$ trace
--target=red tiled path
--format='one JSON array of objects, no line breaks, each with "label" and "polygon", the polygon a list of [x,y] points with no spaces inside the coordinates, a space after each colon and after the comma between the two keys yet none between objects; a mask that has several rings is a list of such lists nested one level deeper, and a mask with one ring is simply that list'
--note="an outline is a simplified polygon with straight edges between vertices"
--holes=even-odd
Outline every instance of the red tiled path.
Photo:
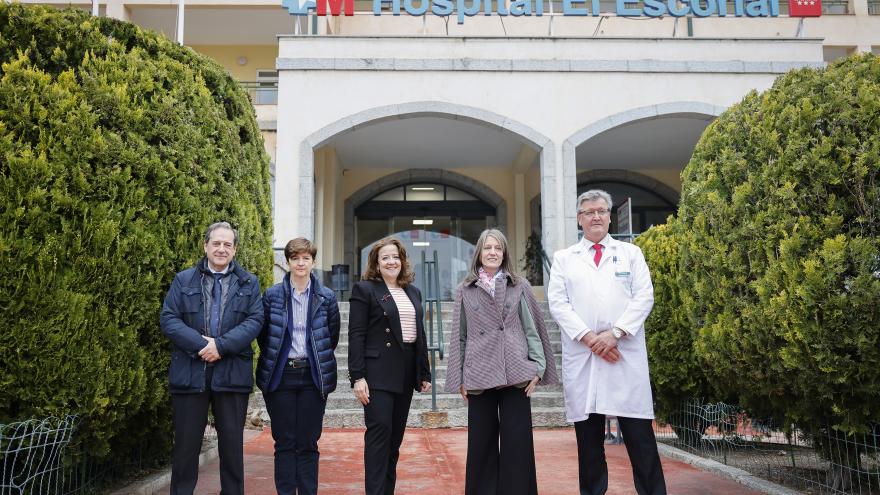
[{"label": "red tiled path", "polygon": [[[405,495],[459,495],[463,493],[467,434],[466,429],[408,429],[404,440],[398,472],[397,494]],[[320,442],[320,493],[327,495],[363,494],[363,430],[345,429],[325,429]],[[539,494],[545,495],[568,495],[577,493],[577,466],[576,443],[573,429],[535,429],[535,438]],[[702,471],[682,462],[662,458],[669,495],[755,495],[759,494],[733,481]],[[270,432],[267,428],[245,442],[246,493],[259,495],[275,493],[273,478],[273,443]],[[609,495],[635,495],[628,458],[624,446],[605,445],[609,468]],[[219,494],[218,460],[214,460],[202,467],[196,495]]]}]

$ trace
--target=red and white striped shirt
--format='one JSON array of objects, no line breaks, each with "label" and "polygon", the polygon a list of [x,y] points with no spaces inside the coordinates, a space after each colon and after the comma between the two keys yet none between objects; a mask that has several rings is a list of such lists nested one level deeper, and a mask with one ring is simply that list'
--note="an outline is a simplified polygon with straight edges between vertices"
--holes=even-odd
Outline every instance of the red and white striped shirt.
[{"label": "red and white striped shirt", "polygon": [[415,309],[410,299],[402,288],[389,288],[391,294],[398,309],[400,323],[402,331],[402,335],[404,343],[415,343],[417,334],[416,314]]}]

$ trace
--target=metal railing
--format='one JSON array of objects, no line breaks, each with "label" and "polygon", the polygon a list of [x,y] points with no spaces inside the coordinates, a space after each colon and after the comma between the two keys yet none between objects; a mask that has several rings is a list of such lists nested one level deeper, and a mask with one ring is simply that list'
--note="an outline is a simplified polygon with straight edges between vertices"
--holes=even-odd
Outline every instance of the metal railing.
[{"label": "metal railing", "polygon": [[254,105],[277,105],[278,97],[278,81],[239,81],[239,84],[246,90]]},{"label": "metal railing", "polygon": [[167,453],[142,445],[126,452],[114,452],[110,455],[98,457],[86,453],[79,439],[75,437],[81,424],[88,420],[74,413],[61,418],[51,417],[0,424],[0,495],[89,495],[102,492],[135,474],[150,472],[167,465]]},{"label": "metal railing", "polygon": [[437,398],[436,375],[437,359],[444,359],[444,353],[442,311],[442,304],[440,296],[440,286],[438,256],[437,250],[433,250],[433,261],[428,261],[424,249],[421,254],[422,270],[422,280],[424,284],[423,300],[426,331],[428,341],[427,349],[430,353],[431,379],[432,386],[431,395],[432,411],[437,411]]},{"label": "metal railing", "polygon": [[544,270],[545,273],[549,275],[552,266],[552,262],[544,248],[541,244],[541,259]]},{"label": "metal railing", "polygon": [[702,457],[744,470],[758,477],[801,491],[818,494],[841,494],[880,495],[880,424],[869,425],[868,433],[849,435],[829,427],[820,429],[818,433],[813,435],[776,423],[772,419],[755,417],[739,406],[722,403],[705,403],[699,400],[692,400],[682,404],[679,409],[656,423],[655,431],[658,441]]},{"label": "metal railing", "polygon": [[78,423],[77,416],[69,415],[63,418],[50,417],[43,419],[36,419],[0,425],[0,464],[2,464],[2,478],[0,478],[0,495],[22,494],[55,494],[64,492],[65,480],[63,465],[66,450]]}]

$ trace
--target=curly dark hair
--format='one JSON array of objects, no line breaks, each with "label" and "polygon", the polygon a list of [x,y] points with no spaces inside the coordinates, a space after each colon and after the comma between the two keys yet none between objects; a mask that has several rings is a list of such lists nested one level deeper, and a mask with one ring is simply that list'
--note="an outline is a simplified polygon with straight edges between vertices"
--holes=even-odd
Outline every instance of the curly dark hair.
[{"label": "curly dark hair", "polygon": [[389,236],[379,240],[375,243],[370,252],[367,259],[367,266],[362,277],[363,280],[383,281],[378,264],[378,254],[380,249],[389,245],[393,245],[397,247],[400,256],[401,268],[397,278],[398,285],[402,288],[412,283],[415,277],[404,245],[397,238]]}]

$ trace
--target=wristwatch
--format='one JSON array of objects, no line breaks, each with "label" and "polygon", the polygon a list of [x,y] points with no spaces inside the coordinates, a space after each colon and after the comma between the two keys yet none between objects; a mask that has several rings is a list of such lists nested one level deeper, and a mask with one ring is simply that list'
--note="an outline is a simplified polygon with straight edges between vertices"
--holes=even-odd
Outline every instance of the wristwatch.
[{"label": "wristwatch", "polygon": [[616,327],[613,327],[611,331],[615,338],[617,339],[621,339],[626,333],[622,330]]}]

